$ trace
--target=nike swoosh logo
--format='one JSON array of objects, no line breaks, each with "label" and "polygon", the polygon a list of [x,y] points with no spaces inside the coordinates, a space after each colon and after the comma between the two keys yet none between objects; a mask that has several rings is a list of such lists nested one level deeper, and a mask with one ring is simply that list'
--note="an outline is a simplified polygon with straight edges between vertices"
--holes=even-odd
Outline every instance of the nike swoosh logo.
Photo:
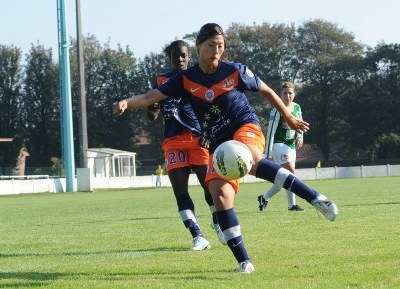
[{"label": "nike swoosh logo", "polygon": [[191,94],[192,93],[200,89],[200,87],[199,87],[195,89],[191,88],[190,92],[191,90]]}]

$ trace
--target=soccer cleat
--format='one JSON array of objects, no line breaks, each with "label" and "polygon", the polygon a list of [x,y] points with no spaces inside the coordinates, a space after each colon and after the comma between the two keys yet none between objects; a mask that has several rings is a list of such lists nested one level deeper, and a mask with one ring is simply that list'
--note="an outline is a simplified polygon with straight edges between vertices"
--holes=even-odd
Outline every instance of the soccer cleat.
[{"label": "soccer cleat", "polygon": [[327,199],[324,195],[320,194],[318,194],[317,198],[311,201],[311,204],[328,219],[328,220],[333,221],[335,220],[339,212],[338,207],[334,203]]},{"label": "soccer cleat", "polygon": [[249,274],[253,272],[255,268],[254,267],[254,266],[249,259],[238,264],[236,268],[235,267],[235,271],[241,273],[245,274]]},{"label": "soccer cleat", "polygon": [[268,202],[264,197],[264,195],[259,195],[258,198],[259,205],[259,209],[260,211],[264,211],[268,203]]},{"label": "soccer cleat", "polygon": [[209,242],[203,237],[205,236],[199,235],[193,239],[193,245],[192,250],[195,251],[201,251],[206,249],[211,248],[211,246]]},{"label": "soccer cleat", "polygon": [[296,205],[291,206],[293,207],[288,208],[289,211],[303,211],[305,210],[300,207],[301,206]]},{"label": "soccer cleat", "polygon": [[220,224],[218,224],[211,222],[211,225],[212,227],[215,231],[219,240],[223,245],[227,245],[227,241],[226,241],[222,231],[219,225]]}]

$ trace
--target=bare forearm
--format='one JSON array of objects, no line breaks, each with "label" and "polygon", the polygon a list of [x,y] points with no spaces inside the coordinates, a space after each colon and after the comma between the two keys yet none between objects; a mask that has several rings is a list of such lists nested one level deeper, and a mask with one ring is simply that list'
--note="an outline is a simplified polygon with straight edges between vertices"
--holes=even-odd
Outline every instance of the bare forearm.
[{"label": "bare forearm", "polygon": [[167,97],[159,91],[155,89],[145,94],[136,95],[126,99],[122,100],[114,105],[113,113],[117,116],[121,115],[127,109],[133,109],[145,107],[157,102]]},{"label": "bare forearm", "polygon": [[127,103],[127,108],[130,109],[134,109],[139,108],[146,107],[159,101],[165,98],[166,96],[164,95],[159,91],[155,89],[150,91],[145,94],[136,95],[126,99]]}]

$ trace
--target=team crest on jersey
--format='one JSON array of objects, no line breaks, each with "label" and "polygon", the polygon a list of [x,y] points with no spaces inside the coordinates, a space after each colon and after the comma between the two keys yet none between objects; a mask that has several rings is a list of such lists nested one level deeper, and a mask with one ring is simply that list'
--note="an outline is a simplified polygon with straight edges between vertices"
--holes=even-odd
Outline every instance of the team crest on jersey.
[{"label": "team crest on jersey", "polygon": [[254,74],[251,70],[247,68],[246,70],[246,74],[250,77],[254,77]]},{"label": "team crest on jersey", "polygon": [[252,132],[247,132],[247,137],[252,138],[256,139],[255,138],[255,134]]},{"label": "team crest on jersey", "polygon": [[213,90],[209,89],[205,92],[205,97],[207,100],[211,100],[213,99],[215,95]]},{"label": "team crest on jersey", "polygon": [[228,79],[222,83],[221,87],[224,88],[226,88],[232,86],[234,83],[234,79],[230,78],[232,79]]}]

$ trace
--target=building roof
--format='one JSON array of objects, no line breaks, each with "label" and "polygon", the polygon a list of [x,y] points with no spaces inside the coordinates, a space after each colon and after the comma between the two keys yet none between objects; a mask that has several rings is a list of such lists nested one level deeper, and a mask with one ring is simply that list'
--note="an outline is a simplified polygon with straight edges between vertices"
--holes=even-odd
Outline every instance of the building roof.
[{"label": "building roof", "polygon": [[95,152],[105,154],[112,156],[136,156],[136,152],[132,152],[120,150],[109,148],[88,148],[88,151],[93,152]]}]

